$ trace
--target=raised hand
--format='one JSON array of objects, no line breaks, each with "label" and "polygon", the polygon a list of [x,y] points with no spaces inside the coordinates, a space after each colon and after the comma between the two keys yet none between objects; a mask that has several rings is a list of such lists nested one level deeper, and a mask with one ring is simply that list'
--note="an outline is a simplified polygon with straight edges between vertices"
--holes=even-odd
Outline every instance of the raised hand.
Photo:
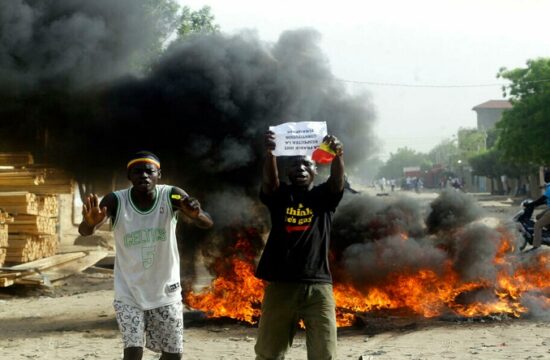
[{"label": "raised hand", "polygon": [[343,145],[338,138],[332,135],[327,135],[323,138],[323,142],[329,145],[330,149],[334,151],[335,152],[337,156],[339,156],[343,154]]},{"label": "raised hand", "polygon": [[186,196],[180,200],[179,206],[182,212],[191,218],[198,218],[200,214],[201,210],[201,208],[200,204],[198,200],[189,196]]},{"label": "raised hand", "polygon": [[275,137],[275,133],[271,131],[266,131],[264,135],[264,144],[267,152],[270,153],[276,148]]},{"label": "raised hand", "polygon": [[84,221],[91,227],[94,227],[103,222],[107,215],[107,208],[105,207],[99,208],[99,200],[97,194],[92,194],[87,196],[85,205],[83,203],[83,209],[82,213]]}]

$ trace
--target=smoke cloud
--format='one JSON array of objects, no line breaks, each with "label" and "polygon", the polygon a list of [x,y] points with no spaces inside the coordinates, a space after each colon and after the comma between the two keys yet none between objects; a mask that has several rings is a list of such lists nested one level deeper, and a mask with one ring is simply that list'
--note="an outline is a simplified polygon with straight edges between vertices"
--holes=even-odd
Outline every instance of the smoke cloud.
[{"label": "smoke cloud", "polygon": [[24,93],[46,87],[51,88],[74,88],[112,80],[120,75],[136,71],[137,67],[131,68],[145,58],[156,42],[161,29],[157,27],[159,14],[153,11],[153,3],[149,1],[122,0],[118,1],[100,0],[89,1],[83,0],[60,1],[52,0],[11,0],[0,2],[0,90],[18,93]]},{"label": "smoke cloud", "polygon": [[431,203],[431,211],[426,221],[429,233],[435,233],[442,230],[451,230],[454,228],[460,227],[477,219],[482,215],[482,211],[473,197],[465,195],[459,192],[450,190],[442,191],[441,196]]},{"label": "smoke cloud", "polygon": [[[444,191],[426,206],[418,199],[400,195],[384,198],[347,194],[338,209],[334,221],[332,249],[334,255],[332,268],[336,282],[351,283],[354,288],[368,294],[373,288],[386,288],[395,282],[396,277],[430,271],[442,279],[454,274],[448,281],[456,282],[455,286],[467,284],[478,284],[459,293],[454,300],[455,304],[496,303],[499,299],[495,290],[499,287],[499,275],[506,274],[513,278],[515,273],[537,284],[536,277],[548,270],[545,254],[518,254],[519,236],[512,223],[485,221],[483,211],[469,194],[453,191]],[[546,318],[547,302],[537,289],[523,293],[521,305],[529,309],[529,316]]]},{"label": "smoke cloud", "polygon": [[[286,30],[274,44],[263,41],[251,30],[236,35],[216,34],[193,35],[173,43],[157,58],[151,54],[168,29],[160,26],[163,11],[151,11],[154,1],[110,0],[10,0],[0,2],[0,116],[5,119],[2,134],[4,150],[28,150],[73,173],[78,180],[111,183],[115,169],[124,178],[124,163],[130,153],[144,149],[155,152],[161,159],[165,181],[182,187],[197,198],[213,216],[217,226],[212,232],[185,231],[192,258],[184,259],[193,270],[196,251],[199,247],[207,258],[229,257],[235,243],[244,238],[251,239],[251,250],[244,250],[252,258],[260,252],[268,221],[257,201],[263,157],[262,136],[269,126],[291,121],[326,121],[330,133],[340,138],[346,148],[346,163],[349,168],[357,167],[374,152],[378,143],[373,131],[375,116],[367,94],[351,96],[334,76],[319,44],[321,35],[313,29]],[[482,213],[472,198],[459,192],[443,192],[427,209],[411,198],[399,197],[386,200],[360,195],[346,198],[336,213],[332,243],[336,280],[349,280],[362,290],[385,281],[394,272],[429,269],[440,275],[450,261],[462,281],[481,280],[491,284],[505,265],[493,263],[501,234],[498,230],[476,222]],[[218,262],[212,261],[211,271],[217,271]]]},{"label": "smoke cloud", "polygon": [[[245,31],[236,35],[216,34],[197,34],[174,42],[156,59],[150,54],[169,29],[162,26],[172,21],[167,14],[154,7],[158,2],[148,0],[98,1],[13,0],[0,3],[0,116],[6,120],[3,130],[10,141],[2,145],[8,150],[31,150],[40,157],[71,172],[82,183],[111,184],[114,175],[125,180],[124,165],[129,154],[145,149],[156,153],[161,159],[164,181],[180,186],[196,197],[212,215],[217,225],[216,230],[203,237],[200,232],[185,231],[189,249],[201,248],[206,257],[218,257],[251,228],[261,242],[260,231],[265,234],[267,217],[257,216],[263,212],[257,201],[263,158],[263,134],[269,126],[291,121],[326,121],[330,133],[340,138],[346,148],[346,161],[351,166],[358,165],[374,151],[377,141],[373,133],[374,113],[367,95],[351,96],[332,73],[328,62],[319,45],[321,35],[313,29],[285,31],[275,43],[263,42],[254,31]],[[192,269],[195,258],[193,254],[187,262]],[[255,241],[253,248],[257,254],[262,249]]]}]

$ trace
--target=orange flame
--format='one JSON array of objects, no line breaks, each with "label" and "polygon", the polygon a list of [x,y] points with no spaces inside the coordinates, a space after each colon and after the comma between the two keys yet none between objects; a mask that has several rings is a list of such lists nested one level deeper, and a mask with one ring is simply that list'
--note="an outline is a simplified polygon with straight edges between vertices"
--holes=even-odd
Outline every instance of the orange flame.
[{"label": "orange flame", "polygon": [[[514,267],[508,265],[515,261],[513,243],[503,229],[494,262],[500,270],[494,283],[483,281],[462,282],[453,267],[452,261],[448,260],[444,269],[440,274],[428,269],[423,269],[413,272],[402,269],[389,275],[381,285],[369,286],[360,289],[355,287],[350,283],[334,283],[334,293],[337,310],[337,321],[339,326],[348,326],[354,323],[356,314],[375,311],[405,309],[411,313],[429,318],[449,314],[466,317],[487,316],[493,314],[506,314],[517,318],[529,310],[522,303],[523,296],[528,292],[530,297],[536,297],[539,303],[550,309],[550,298],[545,294],[550,288],[550,253],[542,252],[525,264],[518,260]],[[230,260],[230,266],[212,282],[211,286],[199,293],[190,292],[185,296],[188,306],[205,311],[212,317],[228,317],[250,323],[256,323],[260,315],[260,306],[264,289],[264,282],[254,277],[254,263],[244,238],[238,240],[234,248],[241,248]],[[466,302],[460,296],[477,293],[483,293],[482,300]],[[406,242],[409,236],[402,234],[402,239]]]},{"label": "orange flame", "polygon": [[186,297],[186,303],[193,308],[202,310],[208,313],[212,317],[227,317],[251,323],[255,323],[259,317],[260,313],[260,304],[263,296],[264,286],[262,281],[254,277],[254,265],[243,260],[234,258],[232,270],[225,274],[214,279],[209,289],[199,293],[189,292]]}]

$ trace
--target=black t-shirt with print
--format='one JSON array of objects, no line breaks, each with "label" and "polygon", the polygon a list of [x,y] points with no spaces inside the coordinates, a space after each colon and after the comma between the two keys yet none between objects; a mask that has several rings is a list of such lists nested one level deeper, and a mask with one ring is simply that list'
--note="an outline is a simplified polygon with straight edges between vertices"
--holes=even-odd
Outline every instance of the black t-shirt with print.
[{"label": "black t-shirt with print", "polygon": [[343,192],[335,193],[331,192],[329,184],[325,182],[308,190],[297,188],[283,183],[271,196],[260,192],[260,198],[270,211],[272,228],[256,271],[256,277],[269,281],[308,282],[320,282],[331,283],[332,279],[328,263],[329,241],[333,215],[338,204],[342,198]]}]

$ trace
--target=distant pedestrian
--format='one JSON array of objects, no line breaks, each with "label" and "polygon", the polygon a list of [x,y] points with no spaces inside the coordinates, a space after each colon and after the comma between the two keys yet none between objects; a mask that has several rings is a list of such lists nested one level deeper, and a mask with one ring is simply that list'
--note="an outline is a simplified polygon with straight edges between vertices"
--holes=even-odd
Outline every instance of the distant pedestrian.
[{"label": "distant pedestrian", "polygon": [[359,194],[360,192],[352,188],[347,175],[345,175],[344,180],[344,189],[353,194]]}]

